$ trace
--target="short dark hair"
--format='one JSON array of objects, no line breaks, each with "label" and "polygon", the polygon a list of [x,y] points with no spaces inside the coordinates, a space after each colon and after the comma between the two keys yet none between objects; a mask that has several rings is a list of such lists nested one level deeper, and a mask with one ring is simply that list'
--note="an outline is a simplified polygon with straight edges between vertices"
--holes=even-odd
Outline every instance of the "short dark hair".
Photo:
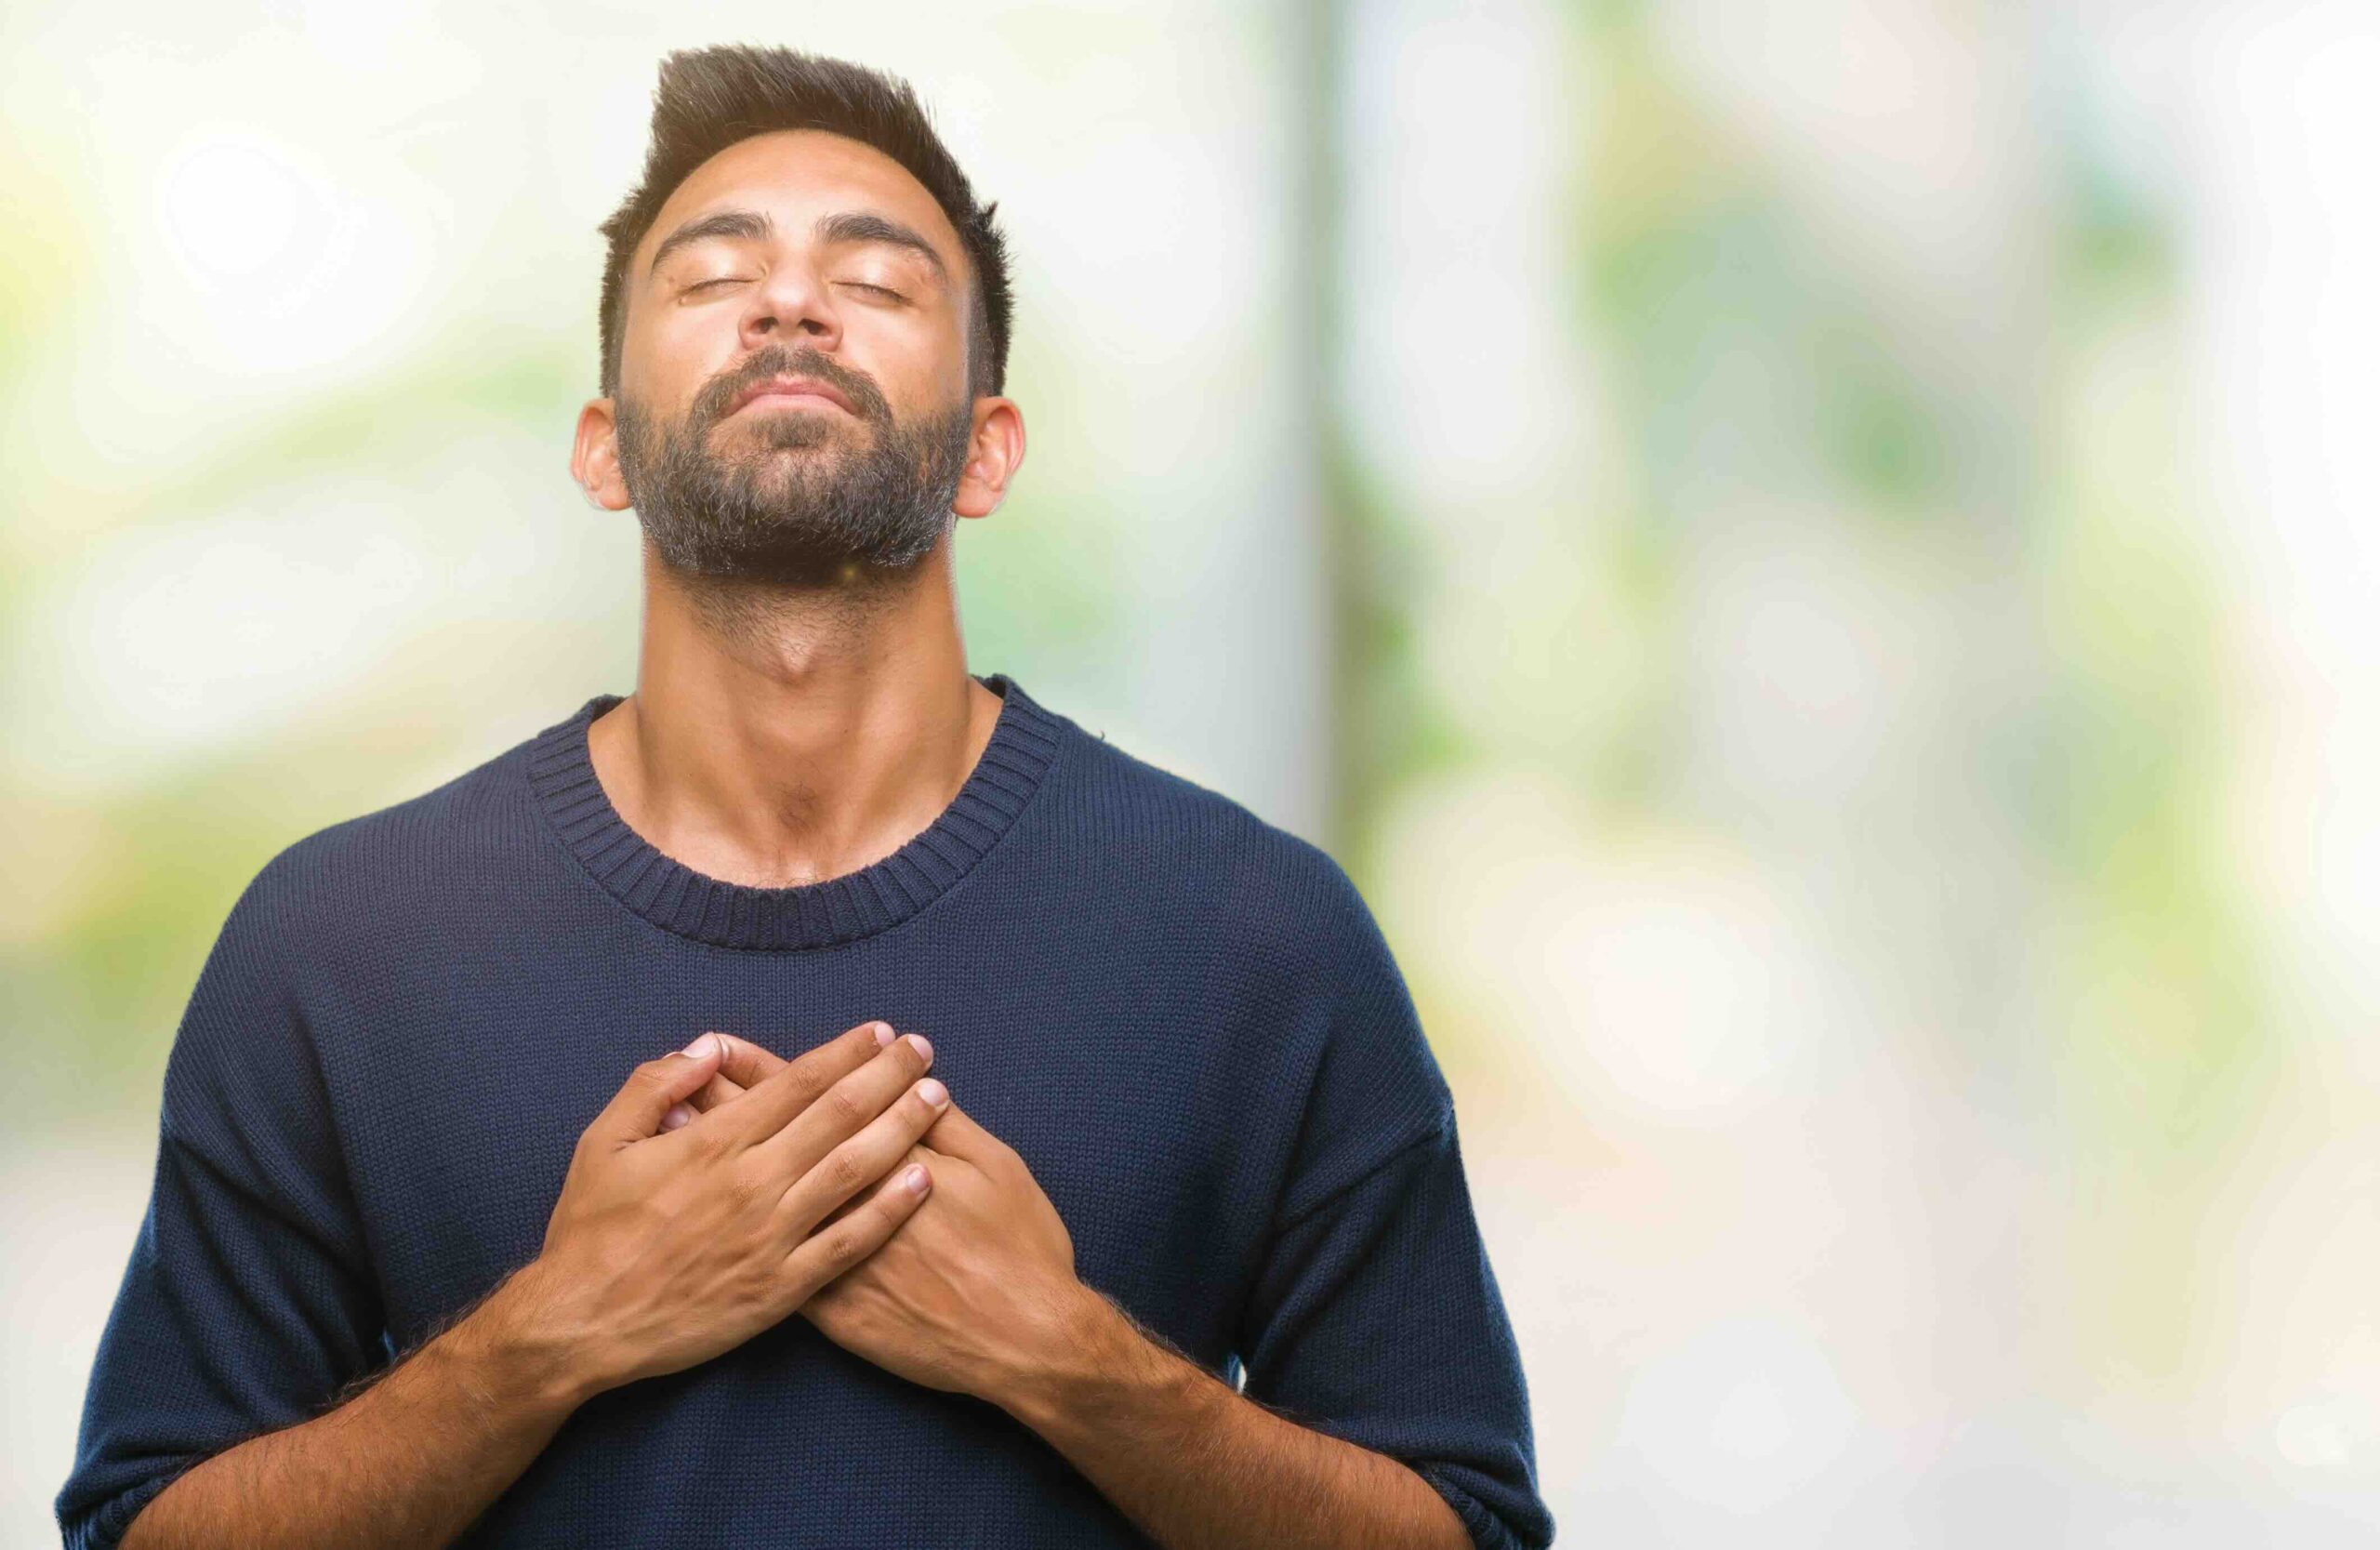
[{"label": "short dark hair", "polygon": [[661,61],[642,181],[598,229],[609,244],[599,309],[602,393],[616,397],[624,337],[629,259],[672,192],[707,160],[734,143],[762,133],[792,129],[821,129],[869,145],[901,165],[929,191],[957,231],[974,277],[969,337],[969,380],[973,396],[997,395],[1003,389],[1012,310],[1006,242],[993,222],[996,203],[978,205],[969,180],[933,130],[923,107],[907,82],[866,67],[781,47],[730,45],[671,52]]}]

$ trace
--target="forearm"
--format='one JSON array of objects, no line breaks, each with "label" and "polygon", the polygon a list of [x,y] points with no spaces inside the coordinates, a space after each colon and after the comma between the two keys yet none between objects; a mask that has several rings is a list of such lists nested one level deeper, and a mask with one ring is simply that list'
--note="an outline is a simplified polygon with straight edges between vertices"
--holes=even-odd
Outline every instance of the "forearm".
[{"label": "forearm", "polygon": [[308,1422],[248,1440],[190,1469],[139,1513],[122,1542],[123,1550],[310,1547],[334,1543],[364,1550],[433,1550],[458,1536],[535,1459],[590,1390],[567,1351],[526,1316],[535,1298],[530,1280],[517,1274],[474,1309],[345,1403]]},{"label": "forearm", "polygon": [[1469,1550],[1470,1536],[1446,1500],[1411,1470],[1386,1456],[1297,1424],[1267,1410],[1143,1333],[1120,1308],[1093,1292],[1072,1353],[1011,1384],[995,1401],[1046,1439],[1134,1523],[1169,1550],[1231,1550],[1258,1545],[1293,1550],[1370,1550],[1382,1546]]}]

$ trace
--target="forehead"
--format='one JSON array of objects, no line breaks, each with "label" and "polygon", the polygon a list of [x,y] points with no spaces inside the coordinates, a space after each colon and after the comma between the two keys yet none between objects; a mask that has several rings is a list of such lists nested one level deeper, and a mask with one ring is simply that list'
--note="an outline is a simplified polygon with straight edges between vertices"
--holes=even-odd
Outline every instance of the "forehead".
[{"label": "forehead", "polygon": [[640,241],[631,259],[631,281],[641,278],[655,248],[677,227],[715,208],[741,207],[770,213],[782,232],[806,232],[820,215],[867,209],[892,217],[914,229],[934,245],[954,278],[966,272],[957,231],[927,188],[893,158],[858,141],[823,130],[782,130],[747,138],[712,155],[674,189]]}]

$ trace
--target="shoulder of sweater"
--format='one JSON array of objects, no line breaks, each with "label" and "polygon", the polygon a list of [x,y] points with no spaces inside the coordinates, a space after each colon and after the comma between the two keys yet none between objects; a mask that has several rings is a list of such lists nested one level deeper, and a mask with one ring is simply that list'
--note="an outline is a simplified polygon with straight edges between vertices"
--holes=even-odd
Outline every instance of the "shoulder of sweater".
[{"label": "shoulder of sweater", "polygon": [[408,883],[438,892],[450,891],[473,854],[489,855],[491,843],[500,843],[507,819],[517,826],[526,808],[518,762],[525,758],[530,743],[525,739],[431,788],[369,811],[319,827],[284,844],[262,865],[244,891],[239,907],[271,915],[291,927],[311,923],[318,928],[357,917],[384,921]]},{"label": "shoulder of sweater", "polygon": [[1294,1053],[1297,1089],[1333,1106],[1325,1126],[1388,1135],[1390,1150],[1424,1141],[1450,1120],[1452,1095],[1386,934],[1347,869],[1323,847],[1260,816],[1237,801],[1105,743],[1094,743],[1091,803],[1106,791],[1128,791],[1126,801],[1169,811],[1190,820],[1140,826],[1109,822],[1094,828],[1104,842],[1118,832],[1138,835],[1137,853],[1116,863],[1135,877],[1166,876],[1182,883],[1160,914],[1170,930],[1189,928],[1214,946],[1213,961],[1231,965],[1244,1006],[1262,1009],[1268,1035]]},{"label": "shoulder of sweater", "polygon": [[1108,864],[1138,877],[1171,878],[1183,893],[1207,901],[1219,932],[1255,939],[1253,945],[1288,959],[1288,968],[1385,966],[1386,949],[1377,923],[1352,877],[1324,847],[1258,815],[1244,802],[1087,733],[1078,743],[1083,751],[1079,819],[1087,819]]},{"label": "shoulder of sweater", "polygon": [[1312,869],[1334,869],[1338,864],[1319,846],[1262,817],[1241,801],[1078,727],[1080,760],[1075,771],[1075,804],[1083,815],[1104,820],[1098,828],[1102,838],[1123,844],[1170,846],[1182,852],[1175,859],[1194,866],[1201,861],[1228,866],[1269,863]]}]

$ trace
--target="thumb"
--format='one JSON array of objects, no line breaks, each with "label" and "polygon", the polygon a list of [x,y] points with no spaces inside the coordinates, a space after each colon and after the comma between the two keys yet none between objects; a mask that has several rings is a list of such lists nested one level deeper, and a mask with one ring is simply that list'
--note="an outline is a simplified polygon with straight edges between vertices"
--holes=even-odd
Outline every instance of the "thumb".
[{"label": "thumb", "polygon": [[990,1172],[1012,1161],[1022,1161],[1012,1148],[965,1113],[955,1098],[920,1137],[918,1144],[943,1155],[960,1159]]},{"label": "thumb", "polygon": [[747,1091],[787,1064],[787,1060],[761,1046],[733,1035],[715,1033],[709,1036],[720,1048],[721,1057],[717,1074]]},{"label": "thumb", "polygon": [[682,1051],[639,1065],[588,1130],[615,1144],[646,1139],[657,1133],[664,1113],[706,1084],[718,1068],[721,1052],[718,1039],[707,1032]]}]

